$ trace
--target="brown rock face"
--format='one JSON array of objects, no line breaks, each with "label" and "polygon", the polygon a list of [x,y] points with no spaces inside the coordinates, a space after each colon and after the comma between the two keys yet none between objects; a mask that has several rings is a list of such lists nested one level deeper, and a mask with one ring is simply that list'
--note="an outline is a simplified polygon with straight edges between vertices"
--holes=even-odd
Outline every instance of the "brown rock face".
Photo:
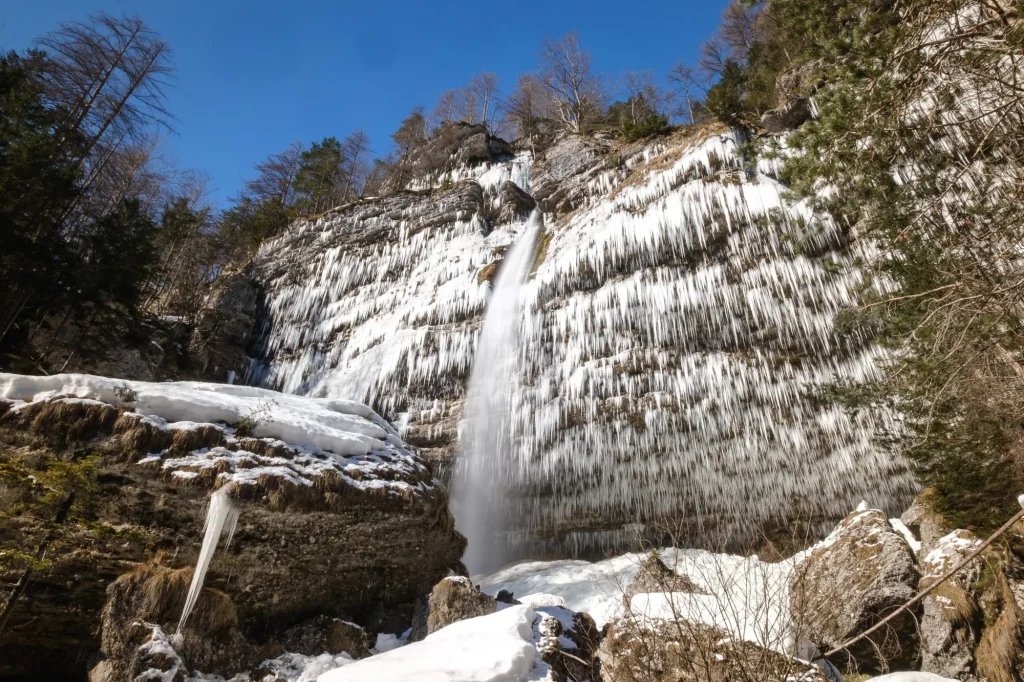
[{"label": "brown rock face", "polygon": [[427,619],[427,635],[437,631],[450,624],[470,618],[494,613],[497,608],[495,599],[483,593],[466,578],[461,576],[449,576],[435,585],[429,597],[429,613]]},{"label": "brown rock face", "polygon": [[[855,511],[844,519],[823,544],[798,566],[790,586],[790,603],[798,640],[809,639],[825,651],[841,644],[872,626],[916,594],[919,576],[913,553],[904,538],[891,527],[883,513],[876,510]],[[867,671],[914,669],[918,659],[916,621],[919,610],[899,617],[887,628],[851,647],[847,652],[848,666]]]},{"label": "brown rock face", "polygon": [[756,680],[800,680],[804,682],[825,682],[825,678],[817,668],[749,642],[738,641],[723,630],[714,627],[681,620],[676,622],[621,618],[610,623],[599,652],[603,682],[648,682],[654,680],[680,680],[708,682],[752,682]]},{"label": "brown rock face", "polygon": [[688,576],[679,574],[669,568],[656,554],[651,554],[642,562],[635,578],[623,595],[623,600],[625,608],[628,612],[632,598],[637,594],[654,593],[676,593],[705,594],[704,590],[694,583]]},{"label": "brown rock face", "polygon": [[[231,446],[218,428],[204,434],[210,441],[180,443],[109,406],[46,402],[0,416],[0,459],[31,465],[48,457],[74,459],[90,453],[101,454],[95,491],[90,495],[83,523],[66,528],[48,556],[53,564],[33,577],[23,598],[16,604],[9,629],[0,643],[0,679],[78,680],[84,678],[87,660],[100,648],[99,627],[110,584],[160,552],[172,557],[168,569],[195,566],[213,476],[174,477],[156,465],[136,464],[146,453],[166,448]],[[242,516],[230,549],[218,548],[204,584],[225,595],[234,608],[238,632],[251,643],[269,642],[297,623],[319,616],[344,619],[372,628],[409,626],[415,601],[451,570],[460,570],[465,541],[454,529],[443,488],[427,480],[410,480],[408,495],[381,494],[333,479],[316,486],[291,486],[272,478],[246,488],[238,500]],[[0,524],[0,533],[26,547],[35,547],[45,530],[39,521],[18,517]],[[19,497],[0,495],[0,512],[7,512]],[[16,575],[0,574],[0,587],[6,595]],[[246,439],[256,449],[265,440]],[[273,450],[274,456],[289,456],[286,451]]]}]

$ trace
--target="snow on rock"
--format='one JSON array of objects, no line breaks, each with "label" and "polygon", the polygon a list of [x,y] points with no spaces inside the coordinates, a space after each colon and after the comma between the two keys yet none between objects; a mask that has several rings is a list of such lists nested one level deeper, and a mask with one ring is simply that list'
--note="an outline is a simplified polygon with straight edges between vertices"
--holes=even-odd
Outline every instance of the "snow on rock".
[{"label": "snow on rock", "polygon": [[[739,639],[748,640],[770,648],[782,649],[789,634],[789,582],[793,572],[794,561],[762,562],[758,558],[718,554],[702,550],[666,548],[659,555],[666,565],[679,574],[688,576],[705,594],[664,593],[635,595],[630,606],[639,616],[660,619],[670,617],[673,607],[702,623],[721,627]],[[479,579],[482,590],[492,594],[503,588],[524,595],[543,593],[560,596],[570,610],[589,613],[599,627],[623,614],[623,598],[647,555],[632,553],[593,563],[582,561],[524,562]]]},{"label": "snow on rock", "polygon": [[425,639],[345,666],[321,675],[317,682],[379,682],[383,680],[402,680],[406,682],[521,682],[546,679],[545,666],[540,660],[534,641],[534,622],[538,617],[533,608],[524,605],[510,607],[489,615],[456,622],[430,635]]},{"label": "snow on rock", "polygon": [[[392,426],[368,407],[358,402],[334,398],[309,398],[251,387],[191,382],[156,383],[120,380],[80,374],[65,374],[42,377],[0,373],[0,399],[14,402],[15,412],[30,404],[54,398],[66,402],[121,407],[147,425],[166,432],[193,431],[209,426],[223,432],[223,446],[200,448],[179,456],[153,452],[138,463],[147,465],[159,463],[165,472],[180,481],[191,481],[205,472],[222,483],[253,484],[268,476],[311,488],[315,480],[331,473],[349,485],[363,490],[380,489],[396,493],[420,488],[432,480],[428,469],[413,455]],[[244,424],[251,435],[263,440],[264,452],[250,452],[231,425]]]},{"label": "snow on rock", "polygon": [[345,653],[334,655],[329,653],[325,653],[315,656],[308,656],[292,653],[286,653],[276,658],[264,661],[259,667],[267,673],[260,680],[271,680],[275,682],[314,682],[325,673],[353,663],[353,659]]},{"label": "snow on rock", "polygon": [[367,406],[351,400],[306,398],[253,387],[193,382],[174,382],[156,383],[120,380],[80,374],[62,374],[50,376],[32,376],[0,374],[0,399],[37,402],[60,394],[95,400],[115,406],[131,407],[140,415],[159,417],[167,422],[238,423],[250,419],[255,436],[277,438],[293,446],[325,450],[344,456],[365,454],[385,448],[387,443],[400,448],[403,444],[394,428]]}]

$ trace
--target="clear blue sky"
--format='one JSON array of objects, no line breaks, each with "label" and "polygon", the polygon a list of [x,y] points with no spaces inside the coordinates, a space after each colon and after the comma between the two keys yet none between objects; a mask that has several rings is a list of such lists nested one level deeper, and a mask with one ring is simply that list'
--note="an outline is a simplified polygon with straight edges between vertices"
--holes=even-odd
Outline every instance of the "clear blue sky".
[{"label": "clear blue sky", "polygon": [[342,137],[361,127],[369,134],[378,156],[389,151],[390,135],[413,106],[423,104],[429,112],[440,92],[462,86],[472,74],[484,70],[498,73],[503,88],[511,88],[518,74],[537,68],[537,51],[544,36],[558,37],[574,29],[591,52],[598,70],[612,78],[627,70],[653,69],[660,78],[679,58],[694,60],[700,42],[715,29],[726,0],[657,2],[632,0],[481,2],[424,1],[419,2],[299,0],[6,0],[0,14],[0,48],[21,50],[62,21],[79,20],[98,12],[137,14],[173,47],[177,82],[168,106],[178,120],[168,146],[180,165],[204,170],[213,178],[214,198],[222,203],[251,175],[252,164],[298,140],[307,143],[332,135]]}]

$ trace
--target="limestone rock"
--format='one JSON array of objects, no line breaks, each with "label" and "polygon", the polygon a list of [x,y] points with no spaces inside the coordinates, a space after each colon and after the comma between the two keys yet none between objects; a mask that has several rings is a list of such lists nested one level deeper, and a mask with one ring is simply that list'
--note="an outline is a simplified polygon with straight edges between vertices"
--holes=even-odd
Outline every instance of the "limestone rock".
[{"label": "limestone rock", "polygon": [[370,655],[370,639],[365,629],[358,625],[341,619],[320,616],[288,629],[282,639],[282,645],[287,652],[313,656],[326,652],[333,654],[345,653],[355,659],[364,658]]},{"label": "limestone rock", "polygon": [[[824,542],[819,544],[797,567],[790,586],[790,603],[798,640],[809,639],[824,650],[830,649],[866,630],[916,594],[919,577],[913,553],[904,538],[890,526],[884,514],[877,510],[862,510],[849,514]],[[896,618],[890,627],[852,646],[847,653],[850,666],[865,671],[910,669],[916,665],[918,654],[916,622],[920,609]]]},{"label": "limestone rock", "polygon": [[609,151],[609,146],[591,138],[569,134],[558,141],[535,163],[531,176],[533,196],[541,210],[554,216],[571,211],[583,205],[588,195],[587,181],[596,176],[605,168],[601,156]]},{"label": "limestone rock", "polygon": [[[950,678],[963,679],[974,672],[974,649],[978,640],[978,617],[980,613],[974,589],[983,568],[981,560],[975,560],[924,598],[920,625],[922,648],[921,670]],[[958,562],[976,549],[981,542],[967,530],[958,530],[933,542],[933,548],[921,559],[921,590],[929,587]]]},{"label": "limestone rock", "polygon": [[429,613],[427,619],[427,635],[435,632],[450,624],[463,620],[492,613],[497,610],[497,603],[495,599],[481,592],[468,578],[461,576],[449,576],[440,581],[432,590],[429,600]]},{"label": "limestone rock", "polygon": [[807,97],[793,97],[778,107],[761,115],[761,126],[770,133],[780,134],[789,131],[794,130],[812,117],[811,100]]},{"label": "limestone rock", "polygon": [[610,623],[599,650],[602,679],[606,682],[634,682],[640,680],[695,680],[710,682],[724,682],[753,679],[750,672],[758,670],[756,679],[799,680],[803,682],[827,682],[818,668],[747,641],[738,641],[723,630],[712,626],[684,621],[672,622],[647,619],[619,618]]},{"label": "limestone rock", "polygon": [[539,620],[534,627],[540,636],[537,643],[537,648],[543,661],[550,666],[553,680],[557,682],[600,682],[601,678],[598,651],[603,638],[602,634],[589,614],[577,612],[558,606],[535,607]]},{"label": "limestone rock", "polygon": [[653,593],[674,593],[707,594],[687,576],[677,573],[666,565],[657,554],[650,554],[640,565],[638,573],[623,595],[623,602],[628,612],[633,596],[638,594]]},{"label": "limestone rock", "polygon": [[[82,674],[87,659],[100,648],[100,622],[108,599],[107,586],[159,552],[174,557],[173,568],[194,566],[202,540],[206,504],[217,471],[189,478],[173,477],[158,464],[137,464],[149,452],[233,447],[290,458],[288,451],[256,437],[229,444],[222,429],[198,429],[179,437],[123,415],[117,407],[79,402],[40,401],[0,417],[0,447],[5,455],[29,462],[81,452],[98,453],[97,488],[86,521],[62,532],[62,552],[51,554],[52,565],[29,583],[33,598],[18,602],[0,647],[0,678],[62,679]],[[406,494],[382,494],[337,480],[299,486],[269,476],[240,492],[241,520],[229,550],[218,549],[206,578],[206,587],[225,596],[240,630],[249,638],[265,641],[281,637],[288,628],[317,614],[370,626],[375,622],[410,622],[416,599],[452,570],[460,570],[465,541],[455,530],[444,490],[425,468],[423,475],[409,478]],[[28,516],[4,524],[3,533],[13,533],[26,546],[35,546],[46,528]],[[204,672],[218,672],[204,661],[219,660],[219,647],[208,652],[184,650],[185,660]],[[120,646],[110,646],[110,657],[127,660],[125,650],[140,643],[134,635]],[[0,496],[0,512],[16,502],[14,497]],[[181,610],[160,614],[171,621],[175,622]],[[211,646],[228,646],[214,637]],[[193,617],[201,619],[202,603]]]},{"label": "limestone rock", "polygon": [[256,663],[261,652],[251,649],[238,629],[238,616],[230,598],[221,591],[205,588],[201,592],[192,617],[187,621],[176,646],[161,641],[164,632],[173,632],[181,613],[192,576],[192,568],[174,570],[161,565],[143,564],[118,579],[107,588],[108,598],[102,614],[102,653],[113,680],[133,679],[145,670],[154,669],[167,673],[187,675],[187,665],[209,672],[229,675]]},{"label": "limestone rock", "polygon": [[534,198],[510,181],[505,181],[499,188],[499,207],[494,222],[498,224],[507,223],[522,219],[532,211],[536,205]]}]

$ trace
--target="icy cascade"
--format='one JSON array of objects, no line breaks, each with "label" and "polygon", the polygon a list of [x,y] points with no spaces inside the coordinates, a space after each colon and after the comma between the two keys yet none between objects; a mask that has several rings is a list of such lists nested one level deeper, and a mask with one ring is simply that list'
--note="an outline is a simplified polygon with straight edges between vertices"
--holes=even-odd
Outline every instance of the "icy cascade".
[{"label": "icy cascade", "polygon": [[222,536],[226,537],[224,544],[225,549],[230,545],[238,521],[239,511],[230,498],[233,485],[229,484],[221,487],[211,495],[204,530],[204,539],[179,623],[176,632],[181,632],[198,599],[207,572],[219,541]]},{"label": "icy cascade", "polygon": [[491,571],[505,562],[504,549],[496,534],[507,526],[508,520],[497,516],[506,506],[498,502],[504,493],[502,472],[507,468],[506,460],[512,453],[514,399],[522,390],[517,384],[520,374],[517,364],[520,356],[520,323],[523,288],[534,262],[536,237],[541,227],[542,215],[535,209],[528,219],[526,228],[507,254],[500,268],[484,319],[473,363],[464,415],[464,431],[460,435],[461,449],[455,466],[455,480],[452,487],[452,503],[457,529],[467,537],[469,543],[464,561],[471,572]]},{"label": "icy cascade", "polygon": [[792,203],[777,178],[777,161],[748,162],[739,151],[746,138],[736,131],[687,137],[685,132],[649,143],[625,146],[591,138],[567,138],[544,152],[544,157],[464,172],[469,179],[427,195],[398,194],[312,223],[301,223],[263,249],[256,264],[265,281],[267,310],[261,382],[287,390],[363,400],[405,425],[407,440],[448,457],[462,407],[489,287],[486,275],[523,225],[490,223],[496,186],[510,178],[532,193],[546,214],[535,270],[524,287],[514,390],[509,396],[510,452],[492,474],[506,492],[493,515],[516,520],[508,530],[514,554],[571,553],[632,545],[636,531],[683,517],[692,541],[718,545],[720,529],[730,538],[795,516],[820,521],[823,530],[863,498],[881,508],[900,508],[915,488],[907,466],[874,443],[874,427],[892,424],[892,415],[880,409],[849,411],[823,397],[836,380],[855,384],[877,377],[881,352],[860,329],[836,331],[833,317],[871,285],[853,265],[861,246],[851,246],[844,228],[804,203]]}]

